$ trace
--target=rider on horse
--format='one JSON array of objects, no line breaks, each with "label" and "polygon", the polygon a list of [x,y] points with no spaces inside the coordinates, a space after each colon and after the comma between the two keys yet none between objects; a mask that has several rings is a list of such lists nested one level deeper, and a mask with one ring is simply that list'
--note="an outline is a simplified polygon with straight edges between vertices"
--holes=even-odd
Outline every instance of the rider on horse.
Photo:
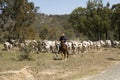
[{"label": "rider on horse", "polygon": [[60,38],[59,40],[60,42],[58,53],[62,52],[62,54],[64,59],[67,58],[68,58],[68,53],[69,55],[67,48],[66,40],[67,40],[64,33],[63,33]]},{"label": "rider on horse", "polygon": [[66,38],[64,33],[63,33],[60,38],[59,40],[60,42],[60,46],[61,48],[61,43],[65,42],[63,43],[65,43],[67,39]]}]

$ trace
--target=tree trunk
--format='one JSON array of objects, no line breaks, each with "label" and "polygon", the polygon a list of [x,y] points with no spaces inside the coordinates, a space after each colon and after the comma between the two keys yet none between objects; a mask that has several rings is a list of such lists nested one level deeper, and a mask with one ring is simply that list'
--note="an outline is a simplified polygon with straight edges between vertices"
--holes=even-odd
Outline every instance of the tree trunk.
[{"label": "tree trunk", "polygon": [[106,41],[108,38],[108,31],[107,28],[105,34],[106,32]]},{"label": "tree trunk", "polygon": [[120,28],[119,30],[119,41],[120,39]]}]

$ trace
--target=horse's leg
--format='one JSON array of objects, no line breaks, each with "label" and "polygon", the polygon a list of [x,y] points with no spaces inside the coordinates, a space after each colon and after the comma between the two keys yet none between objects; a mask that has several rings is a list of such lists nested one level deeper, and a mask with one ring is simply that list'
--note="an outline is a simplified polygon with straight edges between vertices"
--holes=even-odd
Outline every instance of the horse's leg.
[{"label": "horse's leg", "polygon": [[55,54],[57,58],[59,53],[57,52],[55,52],[55,53]]},{"label": "horse's leg", "polygon": [[64,60],[66,57],[66,51],[63,52],[64,56]]},{"label": "horse's leg", "polygon": [[65,57],[67,60],[69,56],[67,55],[69,54],[68,51],[65,51]]},{"label": "horse's leg", "polygon": [[69,54],[67,50],[67,59],[69,56]]},{"label": "horse's leg", "polygon": [[61,55],[62,59],[64,59],[64,52],[62,52]]},{"label": "horse's leg", "polygon": [[58,58],[58,54],[62,52],[59,50],[57,51],[59,52],[55,52],[56,57]]}]

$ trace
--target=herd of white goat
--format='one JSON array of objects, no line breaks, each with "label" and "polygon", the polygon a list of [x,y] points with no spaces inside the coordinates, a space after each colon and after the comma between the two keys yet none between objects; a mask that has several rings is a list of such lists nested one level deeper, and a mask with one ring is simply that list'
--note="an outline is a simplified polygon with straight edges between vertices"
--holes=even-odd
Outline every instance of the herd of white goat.
[{"label": "herd of white goat", "polygon": [[[55,41],[47,40],[42,40],[38,41],[34,40],[25,40],[24,42],[20,42],[16,40],[10,40],[12,41],[8,42],[7,41],[3,43],[4,49],[5,50],[10,51],[8,50],[13,50],[11,49],[15,47],[22,48],[26,48],[26,46],[30,46],[32,51],[37,52],[57,52],[59,49],[60,42],[56,40]],[[76,53],[74,54],[78,53],[76,54],[83,53],[84,51],[88,51],[91,49],[95,50],[93,49],[100,50],[101,48],[105,48],[116,47],[116,48],[120,46],[120,41],[114,40],[115,41],[107,40],[91,41],[92,40],[84,41],[80,41],[70,40],[65,43],[67,46],[69,54],[70,53]]]}]

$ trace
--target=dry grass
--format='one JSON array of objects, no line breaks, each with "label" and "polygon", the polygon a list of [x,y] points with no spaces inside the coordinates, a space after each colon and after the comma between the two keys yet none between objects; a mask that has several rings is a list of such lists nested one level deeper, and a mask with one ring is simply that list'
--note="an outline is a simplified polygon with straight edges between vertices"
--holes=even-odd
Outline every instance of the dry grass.
[{"label": "dry grass", "polygon": [[101,51],[93,50],[88,51],[90,52],[81,53],[83,54],[70,55],[69,59],[67,60],[54,60],[53,57],[56,56],[52,53],[43,53],[37,54],[33,53],[32,56],[33,60],[28,61],[28,60],[19,61],[18,62],[17,57],[20,53],[17,49],[11,50],[9,52],[1,50],[3,48],[0,44],[0,71],[17,70],[21,69],[22,68],[25,66],[31,66],[30,69],[31,71],[32,69],[31,75],[32,73],[36,80],[74,80],[91,75],[93,75],[100,72],[100,71],[104,69],[108,66],[117,61],[120,61],[120,49],[116,48],[106,49],[102,49]]},{"label": "dry grass", "polygon": [[119,53],[120,51],[119,49],[110,48],[112,49],[104,49],[101,51],[95,51],[95,49],[93,53],[93,50],[90,51],[82,54],[72,55],[71,56],[68,60],[64,60],[60,61],[59,60],[57,61],[51,60],[51,58],[44,59],[43,61],[39,61],[38,64],[40,64],[36,66],[33,68],[32,66],[32,69],[34,73],[33,73],[37,80],[48,80],[46,79],[53,80],[73,80],[77,78],[78,78],[78,79],[86,76],[93,75],[99,72],[108,66],[117,61],[119,61],[120,55]]}]

